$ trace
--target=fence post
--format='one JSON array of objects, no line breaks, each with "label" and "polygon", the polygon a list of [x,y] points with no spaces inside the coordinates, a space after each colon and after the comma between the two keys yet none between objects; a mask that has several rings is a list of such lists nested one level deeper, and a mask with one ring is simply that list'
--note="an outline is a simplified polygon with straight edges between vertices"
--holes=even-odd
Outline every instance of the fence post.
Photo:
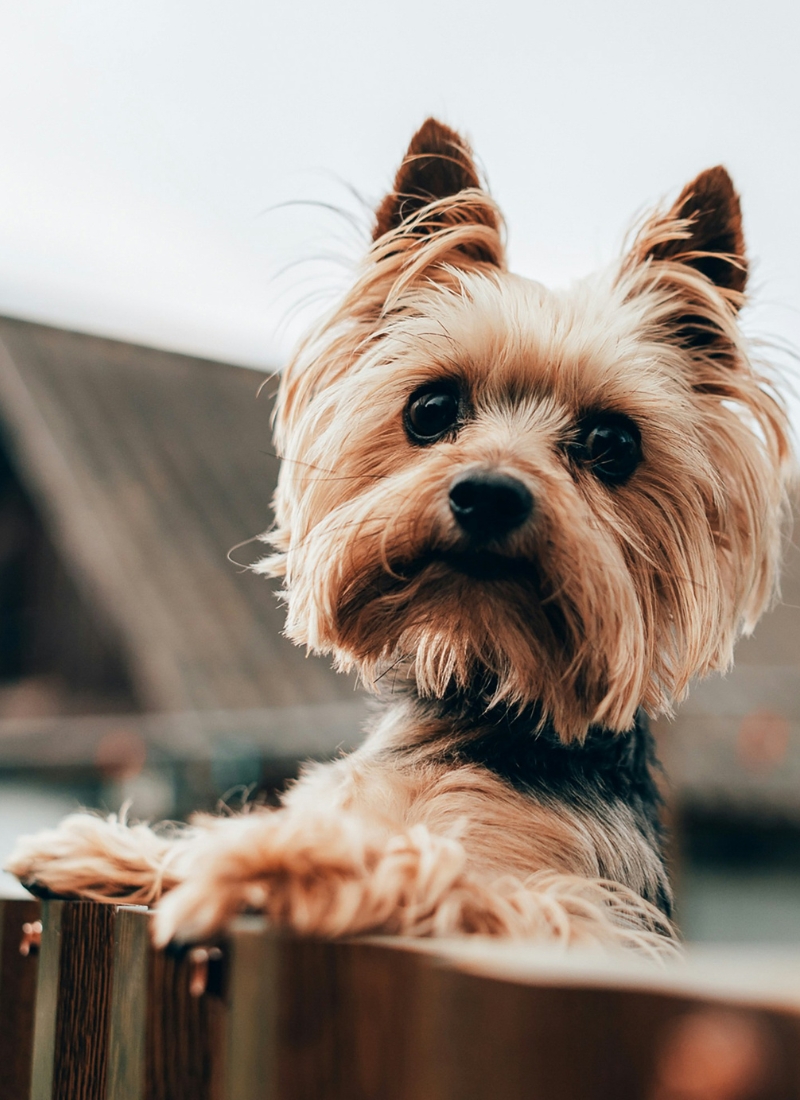
[{"label": "fence post", "polygon": [[33,899],[0,899],[0,1073],[2,1077],[2,1096],[8,1100],[29,1100],[38,955],[29,931],[26,945],[27,953],[23,953],[24,925],[30,926],[39,920],[40,910],[39,902]]},{"label": "fence post", "polygon": [[237,922],[229,938],[228,1017],[226,1052],[225,1100],[364,1100],[417,1100],[425,1094],[415,1091],[418,1066],[415,1051],[416,1032],[413,1026],[420,968],[429,964],[425,953],[367,941],[330,942],[284,937],[269,932],[258,918]]},{"label": "fence post", "polygon": [[150,921],[148,911],[139,907],[117,907],[114,934],[114,976],[110,1006],[108,1079],[108,1100],[221,1100],[223,1035],[225,1017],[223,960],[218,952],[199,948],[179,952],[154,950],[150,942]]},{"label": "fence post", "polygon": [[224,1073],[224,1100],[278,1100],[278,1009],[279,939],[267,932],[264,920],[245,917],[236,922],[228,943],[229,956],[227,986],[228,1016],[225,1040]]},{"label": "fence post", "polygon": [[[757,1100],[800,1100],[800,1002],[779,983],[773,994],[767,977],[718,992],[719,973],[682,968],[661,974],[648,968],[602,971],[566,956],[555,969],[524,946],[434,941],[426,945],[387,939],[330,942],[277,935],[259,918],[241,918],[223,949],[197,947],[183,952],[155,951],[150,944],[149,912],[136,907],[50,900],[41,904],[43,928],[33,1013],[34,958],[19,955],[23,918],[36,918],[38,902],[0,902],[0,1093],[4,1100],[489,1100],[521,1100],[535,1094],[554,1100],[649,1100],[666,1095],[711,1096],[720,1065],[741,1094]],[[693,1090],[673,1085],[690,1075]]]},{"label": "fence post", "polygon": [[113,976],[109,1023],[107,1092],[108,1100],[145,1100],[145,1073],[149,946],[149,923],[146,908],[121,906],[115,911]]},{"label": "fence post", "polygon": [[149,947],[146,1041],[146,1100],[219,1100],[222,1093],[222,1053],[226,1011],[225,1000],[225,960],[219,948],[196,947],[182,952],[155,950]]},{"label": "fence post", "polygon": [[106,1100],[108,1020],[112,978],[114,907],[86,902],[47,900],[42,903],[42,938],[38,970],[31,1092],[31,1100]]}]

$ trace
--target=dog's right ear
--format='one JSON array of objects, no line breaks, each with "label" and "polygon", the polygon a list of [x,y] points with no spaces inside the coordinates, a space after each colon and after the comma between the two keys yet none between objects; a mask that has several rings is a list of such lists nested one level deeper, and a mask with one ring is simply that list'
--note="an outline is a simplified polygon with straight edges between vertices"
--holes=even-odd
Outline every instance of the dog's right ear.
[{"label": "dog's right ear", "polygon": [[455,246],[473,259],[499,266],[504,262],[501,238],[502,219],[496,206],[483,185],[469,145],[457,132],[433,118],[428,118],[414,135],[395,178],[393,188],[377,208],[373,237],[376,242],[388,234],[406,239],[421,238],[467,226],[482,227],[471,242],[464,236]]},{"label": "dog's right ear", "polygon": [[413,137],[394,181],[393,189],[384,199],[376,211],[376,222],[373,234],[374,240],[395,229],[430,203],[456,195],[465,190],[481,190],[481,181],[469,147],[458,133],[433,118],[428,118]]}]

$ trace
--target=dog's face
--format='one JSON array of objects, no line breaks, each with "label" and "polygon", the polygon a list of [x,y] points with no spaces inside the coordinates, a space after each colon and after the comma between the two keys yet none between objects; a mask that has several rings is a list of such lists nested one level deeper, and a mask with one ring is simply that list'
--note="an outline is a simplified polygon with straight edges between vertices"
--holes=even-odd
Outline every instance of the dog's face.
[{"label": "dog's face", "polygon": [[538,703],[564,738],[582,735],[591,723],[628,729],[638,706],[665,711],[693,676],[728,664],[737,633],[753,624],[773,591],[788,452],[784,412],[750,362],[736,323],[747,277],[738,200],[722,168],[698,176],[670,212],[653,215],[620,265],[562,294],[508,273],[504,263],[501,219],[458,135],[431,120],[417,133],[390,194],[378,210],[374,243],[355,288],[334,316],[312,336],[284,375],[277,428],[284,459],[276,502],[275,554],[261,568],[285,575],[290,637],[318,651],[334,653],[340,667],[357,666],[368,686],[395,667],[433,697],[461,690],[516,704]]}]

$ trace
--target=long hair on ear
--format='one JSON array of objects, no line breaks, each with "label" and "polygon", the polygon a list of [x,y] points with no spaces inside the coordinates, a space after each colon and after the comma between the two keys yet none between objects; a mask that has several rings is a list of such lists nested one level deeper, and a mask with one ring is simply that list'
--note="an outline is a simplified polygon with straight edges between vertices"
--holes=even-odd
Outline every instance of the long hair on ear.
[{"label": "long hair on ear", "polygon": [[[708,518],[717,543],[721,568],[737,615],[732,616],[732,629],[749,632],[775,595],[788,513],[788,488],[794,476],[790,427],[786,407],[769,367],[756,361],[737,321],[744,303],[748,270],[739,200],[727,171],[718,166],[700,174],[681,194],[671,209],[659,211],[644,223],[623,261],[620,278],[629,298],[642,301],[641,318],[654,345],[674,347],[676,369],[685,372],[708,427],[706,439],[719,480],[716,504]],[[730,658],[734,637],[721,640],[722,652]]]},{"label": "long hair on ear", "polygon": [[398,312],[409,308],[409,291],[425,280],[456,289],[459,272],[505,270],[504,222],[497,205],[484,186],[467,142],[458,134],[435,119],[428,119],[414,136],[396,176],[393,187],[377,208],[372,244],[361,265],[355,281],[343,300],[310,332],[284,370],[275,411],[275,437],[279,452],[284,452],[298,417],[314,395],[343,377],[369,343],[380,338],[385,324]]}]

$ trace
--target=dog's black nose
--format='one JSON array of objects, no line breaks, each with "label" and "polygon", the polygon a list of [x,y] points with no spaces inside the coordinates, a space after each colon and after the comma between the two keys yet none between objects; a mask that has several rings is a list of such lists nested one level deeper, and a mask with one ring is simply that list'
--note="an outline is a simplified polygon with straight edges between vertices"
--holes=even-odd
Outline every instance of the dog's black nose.
[{"label": "dog's black nose", "polygon": [[523,524],[531,514],[534,502],[531,493],[521,481],[508,475],[488,470],[474,470],[456,477],[449,490],[449,499],[451,510],[460,527],[474,539],[487,542],[502,537]]}]

